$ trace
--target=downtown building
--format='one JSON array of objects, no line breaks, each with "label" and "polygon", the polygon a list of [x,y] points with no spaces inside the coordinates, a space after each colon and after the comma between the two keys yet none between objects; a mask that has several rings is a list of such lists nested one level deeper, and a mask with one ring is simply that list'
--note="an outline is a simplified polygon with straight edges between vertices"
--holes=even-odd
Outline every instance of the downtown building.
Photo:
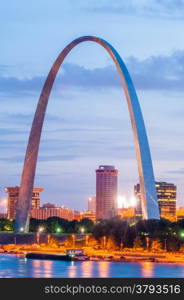
[{"label": "downtown building", "polygon": [[[162,218],[170,220],[171,222],[175,222],[176,220],[176,192],[177,190],[176,185],[172,184],[174,183],[160,182],[155,182],[155,184],[159,206],[160,216]],[[136,198],[137,196],[138,203],[136,209],[136,216],[141,219],[142,215],[141,204],[141,199],[140,184],[138,184],[134,186],[134,191]]]},{"label": "downtown building", "polygon": [[0,212],[0,219],[7,219],[7,213],[3,212]]},{"label": "downtown building", "polygon": [[84,211],[79,213],[81,214],[79,215],[77,220],[80,221],[83,219],[88,219],[92,221],[94,224],[96,221],[96,213],[91,211]]},{"label": "downtown building", "polygon": [[43,207],[36,208],[32,208],[31,213],[31,217],[40,220],[46,220],[51,217],[56,217],[65,219],[71,221],[75,219],[75,211],[64,206],[58,207],[54,206],[56,205],[51,203],[47,203],[42,206]]},{"label": "downtown building", "polygon": [[[3,190],[7,193],[8,193],[7,212],[7,218],[11,220],[14,220],[16,215],[16,211],[17,203],[19,195],[19,187],[17,186],[15,187],[7,187]],[[40,205],[40,194],[44,189],[41,187],[34,187],[33,190],[31,204],[31,209],[39,209]]]},{"label": "downtown building", "polygon": [[129,221],[131,221],[135,219],[136,215],[136,208],[134,207],[128,207],[126,208],[118,208],[117,212],[117,216],[121,218],[121,219],[125,219]]},{"label": "downtown building", "polygon": [[183,219],[184,219],[184,207],[180,206],[179,206],[177,207],[176,208],[176,215],[177,221],[179,221]]},{"label": "downtown building", "polygon": [[88,198],[88,211],[96,214],[96,196],[92,196]]},{"label": "downtown building", "polygon": [[117,215],[117,196],[118,176],[118,171],[114,166],[102,165],[96,170],[96,219],[109,219]]}]

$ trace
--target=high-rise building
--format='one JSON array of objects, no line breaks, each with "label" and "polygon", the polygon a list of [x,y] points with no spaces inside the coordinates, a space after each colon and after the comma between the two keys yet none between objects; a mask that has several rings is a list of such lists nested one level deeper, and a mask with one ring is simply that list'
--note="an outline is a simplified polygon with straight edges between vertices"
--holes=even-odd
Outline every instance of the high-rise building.
[{"label": "high-rise building", "polygon": [[[160,215],[161,218],[163,218],[167,219],[171,221],[176,221],[176,192],[177,188],[176,187],[173,183],[161,182],[155,182],[155,184],[157,195],[159,207]],[[138,203],[140,203],[141,196],[140,190],[140,186],[138,183],[134,188],[135,195],[137,196],[138,202]],[[140,216],[141,216],[141,208],[140,204],[138,205],[137,209],[136,214]]]},{"label": "high-rise building", "polygon": [[[16,211],[16,207],[19,195],[19,187],[17,186],[15,187],[7,187],[3,190],[8,193],[8,207],[7,209],[8,219],[15,219]],[[33,188],[31,207],[31,209],[35,208],[39,208],[40,206],[40,194],[44,189],[40,187],[37,187]]]},{"label": "high-rise building", "polygon": [[92,196],[88,198],[88,211],[91,212],[96,213],[96,196]]},{"label": "high-rise building", "polygon": [[117,206],[117,192],[118,174],[118,170],[113,166],[104,165],[104,166],[101,165],[96,171],[96,219],[108,219],[114,217],[117,213],[116,214]]},{"label": "high-rise building", "polygon": [[176,222],[176,186],[172,183],[160,182],[156,182],[156,188],[159,206],[160,214],[161,218],[164,218],[174,222],[175,220]]}]

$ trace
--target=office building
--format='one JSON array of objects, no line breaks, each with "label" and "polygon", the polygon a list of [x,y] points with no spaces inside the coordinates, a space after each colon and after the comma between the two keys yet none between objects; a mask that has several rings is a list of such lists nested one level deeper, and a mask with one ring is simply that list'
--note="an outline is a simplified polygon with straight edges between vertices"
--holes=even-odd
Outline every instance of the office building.
[{"label": "office building", "polygon": [[[7,194],[8,192],[8,200],[7,211],[8,219],[12,219],[13,220],[15,219],[16,211],[16,207],[19,195],[19,187],[17,186],[15,187],[7,187],[4,189]],[[37,208],[37,210],[40,206],[40,194],[44,189],[40,187],[37,187],[33,188],[33,189],[31,205],[31,209]]]},{"label": "office building", "polygon": [[89,219],[95,223],[96,221],[96,213],[91,211],[83,211],[85,212],[80,212],[80,219],[78,220],[87,219],[85,218]]},{"label": "office building", "polygon": [[43,207],[37,208],[33,208],[31,211],[31,217],[37,219],[42,220],[46,220],[51,217],[56,217],[65,219],[70,221],[73,220],[74,220],[74,210],[67,208],[63,206],[59,207],[55,207],[55,205],[52,205],[52,207],[49,205],[44,205]]},{"label": "office building", "polygon": [[95,213],[96,213],[96,196],[92,196],[88,198],[88,211]]},{"label": "office building", "polygon": [[[176,192],[177,188],[176,187],[173,183],[161,182],[155,182],[155,184],[157,195],[159,207],[160,217],[163,218],[167,219],[173,222],[176,221]],[[140,198],[141,200],[140,186],[138,183],[134,188],[135,195],[137,196],[138,202],[139,203],[136,209],[136,213],[139,217],[142,215],[141,211]]]},{"label": "office building", "polygon": [[117,193],[118,175],[118,171],[114,166],[102,165],[104,166],[99,166],[99,167],[96,171],[96,219],[108,219],[114,217],[117,213]]}]

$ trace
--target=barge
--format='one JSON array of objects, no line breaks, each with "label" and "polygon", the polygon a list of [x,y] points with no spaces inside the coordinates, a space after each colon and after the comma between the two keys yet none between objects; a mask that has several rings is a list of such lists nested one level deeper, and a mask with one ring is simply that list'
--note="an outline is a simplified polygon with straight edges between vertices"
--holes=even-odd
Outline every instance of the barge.
[{"label": "barge", "polygon": [[35,259],[52,260],[71,261],[84,261],[89,259],[88,256],[83,253],[83,250],[79,249],[68,249],[65,253],[59,254],[61,253],[46,253],[34,252],[26,253],[25,257],[29,259]]}]

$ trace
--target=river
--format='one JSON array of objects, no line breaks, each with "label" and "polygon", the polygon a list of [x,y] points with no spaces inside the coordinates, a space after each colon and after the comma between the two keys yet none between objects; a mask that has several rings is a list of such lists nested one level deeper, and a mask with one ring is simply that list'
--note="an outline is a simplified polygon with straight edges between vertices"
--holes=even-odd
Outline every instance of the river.
[{"label": "river", "polygon": [[64,261],[38,260],[26,259],[22,257],[18,257],[14,255],[6,254],[0,254],[0,278],[3,278],[7,277],[11,278],[24,277],[28,278],[32,277],[41,278],[52,278],[56,277],[63,278],[102,277],[108,277],[121,278],[132,277],[136,278],[143,277],[184,277],[184,264],[180,264],[143,262],[139,263],[121,262],[95,261],[74,262]]}]

